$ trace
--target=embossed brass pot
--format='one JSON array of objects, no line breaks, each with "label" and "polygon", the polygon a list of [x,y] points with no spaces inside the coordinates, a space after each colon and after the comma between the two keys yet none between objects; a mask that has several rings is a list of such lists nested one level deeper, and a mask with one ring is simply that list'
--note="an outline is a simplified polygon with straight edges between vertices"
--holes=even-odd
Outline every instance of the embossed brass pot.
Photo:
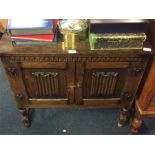
[{"label": "embossed brass pot", "polygon": [[67,50],[72,49],[70,50],[75,49],[76,49],[76,43],[80,41],[84,40],[88,38],[88,26],[83,29],[78,31],[74,31],[64,30],[62,29],[59,23],[58,24],[59,30],[62,35],[62,43],[63,49],[69,49]]}]

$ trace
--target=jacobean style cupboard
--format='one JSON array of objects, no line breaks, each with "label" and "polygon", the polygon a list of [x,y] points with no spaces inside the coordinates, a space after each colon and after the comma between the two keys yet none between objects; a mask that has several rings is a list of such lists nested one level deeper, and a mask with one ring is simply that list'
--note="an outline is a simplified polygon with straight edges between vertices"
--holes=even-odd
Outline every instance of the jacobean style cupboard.
[{"label": "jacobean style cupboard", "polygon": [[19,46],[13,47],[8,37],[4,37],[0,43],[0,56],[7,75],[17,103],[17,106],[23,116],[22,119],[26,127],[30,127],[29,110],[32,108],[61,108],[65,107],[69,108],[74,107],[92,107],[90,108],[99,107],[116,107],[121,109],[120,116],[118,123],[118,126],[123,126],[128,119],[129,111],[131,110],[132,104],[146,67],[151,54],[151,52],[144,51],[143,49],[139,50],[124,50],[112,51],[114,50],[106,51],[89,51],[88,41],[82,41],[76,44],[76,52],[73,53],[69,50],[64,50],[60,42],[58,45],[36,46]]}]

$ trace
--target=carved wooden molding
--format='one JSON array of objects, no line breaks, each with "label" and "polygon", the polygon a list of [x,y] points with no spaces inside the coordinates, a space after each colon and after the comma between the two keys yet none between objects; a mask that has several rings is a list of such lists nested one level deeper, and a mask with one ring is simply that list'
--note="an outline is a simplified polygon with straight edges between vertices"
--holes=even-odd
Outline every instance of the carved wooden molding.
[{"label": "carved wooden molding", "polygon": [[17,69],[13,67],[8,67],[7,70],[8,74],[12,76],[17,76]]},{"label": "carved wooden molding", "polygon": [[141,74],[144,70],[144,68],[140,67],[134,67],[133,70],[133,75],[137,76]]},{"label": "carved wooden molding", "polygon": [[58,75],[58,73],[54,72],[32,72],[32,76],[40,77],[38,76],[45,77],[54,77]]},{"label": "carved wooden molding", "polygon": [[97,56],[94,57],[93,55],[89,56],[75,56],[67,55],[63,56],[65,55],[60,55],[58,56],[48,56],[50,57],[46,56],[8,56],[4,57],[5,61],[12,62],[127,62],[125,61],[134,62],[140,62],[144,60],[143,58],[133,57],[112,57],[103,55]]}]

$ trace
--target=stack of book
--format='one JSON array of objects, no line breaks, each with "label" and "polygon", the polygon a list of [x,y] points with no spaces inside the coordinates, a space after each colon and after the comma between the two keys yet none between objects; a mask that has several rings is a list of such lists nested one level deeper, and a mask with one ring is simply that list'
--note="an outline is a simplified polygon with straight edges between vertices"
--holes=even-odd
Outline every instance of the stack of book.
[{"label": "stack of book", "polygon": [[13,46],[22,45],[46,45],[55,44],[57,41],[57,33],[56,28],[57,20],[47,19],[42,19],[24,20],[10,19],[9,21],[8,19],[7,32],[10,37],[11,37],[12,43]]},{"label": "stack of book", "polygon": [[90,23],[89,28],[89,37],[90,49],[93,50],[101,50],[106,49],[104,50],[119,49],[141,49],[147,37],[145,33],[148,30],[149,24],[148,20],[128,20],[122,19],[118,20],[106,19],[91,19],[89,23]]}]

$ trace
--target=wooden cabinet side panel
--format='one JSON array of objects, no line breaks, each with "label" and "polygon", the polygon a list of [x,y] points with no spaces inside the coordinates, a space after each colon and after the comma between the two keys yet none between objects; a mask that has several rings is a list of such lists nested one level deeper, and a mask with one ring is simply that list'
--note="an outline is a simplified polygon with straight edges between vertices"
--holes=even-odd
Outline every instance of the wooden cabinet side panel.
[{"label": "wooden cabinet side panel", "polygon": [[135,98],[135,96],[139,87],[140,83],[144,73],[148,60],[149,59],[145,58],[147,59],[139,64],[138,65],[135,61],[135,63],[131,63],[129,68],[128,71],[130,76],[129,76],[127,80],[124,88],[125,88],[122,92],[121,101],[125,103],[126,108],[131,108],[133,102]]},{"label": "wooden cabinet side panel", "polygon": [[7,75],[11,88],[12,89],[16,100],[17,106],[18,108],[22,108],[29,105],[28,97],[23,81],[22,77],[22,73],[21,69],[18,64],[19,63],[13,62],[14,63],[6,62],[2,57],[2,63],[5,69],[5,71]]}]

